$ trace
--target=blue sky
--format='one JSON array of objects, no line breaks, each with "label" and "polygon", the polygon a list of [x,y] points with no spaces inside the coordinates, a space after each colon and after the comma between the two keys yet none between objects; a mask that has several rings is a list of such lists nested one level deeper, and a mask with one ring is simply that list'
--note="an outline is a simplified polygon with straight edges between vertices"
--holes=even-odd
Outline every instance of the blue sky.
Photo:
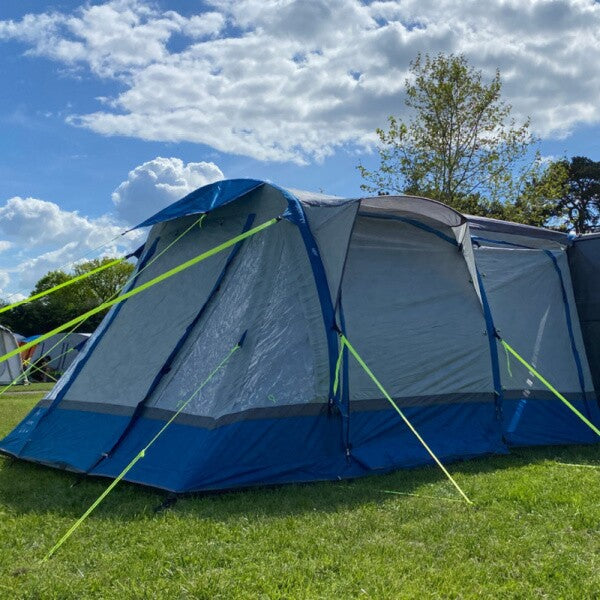
[{"label": "blue sky", "polygon": [[[504,93],[519,120],[531,115],[533,131],[540,136],[543,156],[585,155],[600,161],[600,6],[590,0],[491,0],[487,3],[416,0],[369,2],[354,0],[216,0],[211,2],[162,0],[58,1],[22,0],[0,4],[0,71],[3,76],[0,107],[0,296],[27,293],[40,275],[85,254],[132,223],[200,185],[221,177],[251,177],[271,180],[281,185],[347,196],[360,195],[357,162],[374,166],[374,131],[391,113],[403,115],[403,86],[409,62],[419,52],[461,52],[488,75],[499,66],[504,78]],[[104,251],[121,253],[127,245],[111,244]]]}]

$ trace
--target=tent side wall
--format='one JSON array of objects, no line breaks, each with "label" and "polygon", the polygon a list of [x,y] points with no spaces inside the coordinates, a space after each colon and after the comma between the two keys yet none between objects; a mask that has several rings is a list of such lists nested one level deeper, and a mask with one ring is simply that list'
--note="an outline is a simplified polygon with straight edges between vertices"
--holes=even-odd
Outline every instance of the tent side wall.
[{"label": "tent side wall", "polygon": [[577,238],[568,250],[568,254],[575,300],[583,337],[596,392],[600,395],[600,235],[594,234]]},{"label": "tent side wall", "polygon": [[[505,452],[500,421],[496,408],[486,325],[482,309],[466,263],[451,229],[438,222],[412,217],[406,221],[390,216],[383,218],[359,212],[350,245],[342,288],[341,308],[348,338],[393,398],[442,460]],[[430,457],[360,366],[350,357],[345,385],[350,417],[346,433],[349,453],[367,470],[386,470],[429,463]]]}]

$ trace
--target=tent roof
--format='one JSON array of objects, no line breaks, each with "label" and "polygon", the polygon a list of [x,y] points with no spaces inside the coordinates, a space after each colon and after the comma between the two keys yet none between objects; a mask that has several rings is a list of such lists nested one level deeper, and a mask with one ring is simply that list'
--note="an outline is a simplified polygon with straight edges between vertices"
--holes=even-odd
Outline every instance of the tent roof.
[{"label": "tent roof", "polygon": [[382,196],[370,197],[361,199],[360,213],[374,216],[378,215],[387,216],[405,216],[408,214],[427,217],[451,227],[456,227],[462,225],[466,220],[465,216],[448,206],[438,201],[422,197],[412,196],[387,196]]},{"label": "tent roof", "polygon": [[425,216],[453,227],[462,225],[466,220],[464,216],[440,202],[426,198],[411,196],[381,196],[362,198],[346,198],[293,189],[284,189],[265,181],[250,179],[232,179],[219,181],[197,189],[178,201],[170,205],[134,227],[134,229],[150,226],[162,222],[194,214],[205,213],[227,204],[262,186],[268,186],[280,191],[285,195],[292,195],[303,204],[314,206],[338,206],[342,204],[360,202],[360,209],[363,214],[386,216],[412,214],[416,216]]},{"label": "tent roof", "polygon": [[567,246],[570,240],[567,234],[553,230],[479,216],[465,215],[438,201],[422,197],[402,195],[398,196],[381,196],[358,198],[346,198],[295,189],[285,189],[263,180],[251,179],[230,179],[215,182],[197,189],[178,201],[165,208],[136,226],[132,229],[144,227],[186,216],[208,212],[230,203],[260,187],[267,186],[280,191],[284,196],[293,197],[303,204],[311,206],[338,206],[343,204],[360,202],[360,214],[385,218],[410,215],[432,219],[451,227],[458,227],[468,221],[474,234],[489,232],[539,239]]},{"label": "tent roof", "polygon": [[470,215],[466,215],[473,233],[490,232],[549,240],[564,245],[568,245],[569,241],[568,234],[544,228],[484,217]]},{"label": "tent roof", "polygon": [[600,238],[600,232],[596,233],[591,233],[578,235],[574,240],[574,241],[579,242],[592,240]]}]

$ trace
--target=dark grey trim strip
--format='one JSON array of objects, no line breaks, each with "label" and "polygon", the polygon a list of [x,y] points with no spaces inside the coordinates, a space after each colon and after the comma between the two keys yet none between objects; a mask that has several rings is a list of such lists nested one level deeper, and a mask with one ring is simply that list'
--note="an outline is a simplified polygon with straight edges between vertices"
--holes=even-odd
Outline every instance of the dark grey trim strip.
[{"label": "dark grey trim strip", "polygon": [[[328,404],[324,402],[316,402],[306,404],[270,407],[255,408],[214,418],[186,413],[181,413],[175,421],[180,424],[201,427],[207,429],[213,429],[241,421],[267,419],[282,419],[291,417],[328,415]],[[174,411],[152,407],[145,409],[142,416],[151,419],[166,421],[173,415]]]},{"label": "dark grey trim strip", "polygon": [[[239,421],[276,418],[283,418],[299,416],[315,416],[328,413],[327,401],[303,404],[254,408],[226,415],[216,418],[182,412],[176,419],[177,423],[201,427],[211,429]],[[73,410],[130,417],[133,413],[136,407],[131,407],[106,403],[99,403],[65,400],[58,405],[56,409]],[[153,407],[144,407],[140,417],[166,421],[172,417],[175,411]],[[51,404],[50,400],[43,400],[36,406],[46,408]]]},{"label": "dark grey trim strip", "polygon": [[[560,401],[553,393],[548,390],[504,390],[504,399],[515,400],[524,399],[547,400]],[[559,390],[561,394],[565,396],[567,400],[581,402],[585,400],[590,401],[596,401],[596,393],[588,391],[584,395],[581,391],[577,392],[571,391],[573,392]]]},{"label": "dark grey trim strip", "polygon": [[[65,410],[75,410],[85,412],[94,412],[104,414],[109,414],[121,416],[130,416],[133,414],[135,407],[132,407],[107,403],[87,402],[83,401],[64,400],[56,407]],[[43,399],[36,407],[47,408],[52,404],[52,400]]]},{"label": "dark grey trim strip", "polygon": [[[326,415],[328,411],[327,401],[301,404],[254,408],[226,415],[216,418],[181,412],[177,419],[177,423],[211,429],[237,422],[248,420],[285,418],[301,416],[311,416]],[[494,393],[456,393],[452,394],[429,395],[410,397],[396,397],[393,401],[400,407],[408,407],[476,403],[494,403]],[[68,400],[63,400],[56,408],[64,410],[74,410],[130,417],[133,413],[135,407],[111,404]],[[350,400],[351,412],[379,411],[393,410],[388,400],[384,398],[373,398],[375,399]],[[509,400],[528,399],[559,401],[551,392],[544,390],[504,390],[504,398]],[[146,407],[141,415],[146,418],[165,421],[172,417],[175,411],[154,407]],[[571,392],[563,391],[563,395],[570,401],[583,401],[582,392]],[[48,408],[53,400],[45,399],[36,404],[36,408]],[[586,400],[596,400],[596,393],[586,392]]]},{"label": "dark grey trim strip", "polygon": [[[473,403],[494,403],[494,393],[465,393],[459,394],[451,394],[429,395],[410,397],[401,397],[393,398],[394,402],[400,407],[409,407]],[[384,398],[376,399],[350,400],[351,412],[357,412],[387,410],[393,409],[388,400]]]},{"label": "dark grey trim strip", "polygon": [[[328,404],[325,400],[305,404],[285,405],[254,408],[226,415],[216,418],[182,412],[177,418],[178,423],[211,429],[236,422],[248,420],[286,418],[300,416],[315,416],[328,414]],[[493,393],[466,393],[397,398],[393,400],[400,406],[406,407],[415,406],[426,406],[438,404],[448,404],[493,402]],[[56,409],[109,414],[130,417],[133,413],[136,407],[102,403],[97,403],[69,400],[63,400]],[[393,410],[388,401],[383,398],[351,401],[352,411]],[[175,411],[154,407],[145,407],[142,413],[142,417],[164,421],[172,417]],[[49,407],[52,400],[42,400],[37,406],[43,408]]]}]

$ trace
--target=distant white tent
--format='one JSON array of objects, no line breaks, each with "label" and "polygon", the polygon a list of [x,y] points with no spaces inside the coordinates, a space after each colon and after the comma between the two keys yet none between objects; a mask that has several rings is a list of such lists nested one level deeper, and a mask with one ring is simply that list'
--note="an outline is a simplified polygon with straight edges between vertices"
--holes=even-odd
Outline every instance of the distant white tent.
[{"label": "distant white tent", "polygon": [[35,363],[44,357],[48,357],[49,361],[46,366],[63,374],[74,360],[91,334],[87,333],[71,333],[67,335],[63,334],[59,334],[52,336],[36,346],[31,359],[31,363]]},{"label": "distant white tent", "polygon": [[[0,385],[6,385],[10,384],[18,378],[22,373],[22,364],[20,356],[16,355],[0,364]],[[0,325],[0,356],[17,349],[18,344],[14,334],[8,329]]]}]

